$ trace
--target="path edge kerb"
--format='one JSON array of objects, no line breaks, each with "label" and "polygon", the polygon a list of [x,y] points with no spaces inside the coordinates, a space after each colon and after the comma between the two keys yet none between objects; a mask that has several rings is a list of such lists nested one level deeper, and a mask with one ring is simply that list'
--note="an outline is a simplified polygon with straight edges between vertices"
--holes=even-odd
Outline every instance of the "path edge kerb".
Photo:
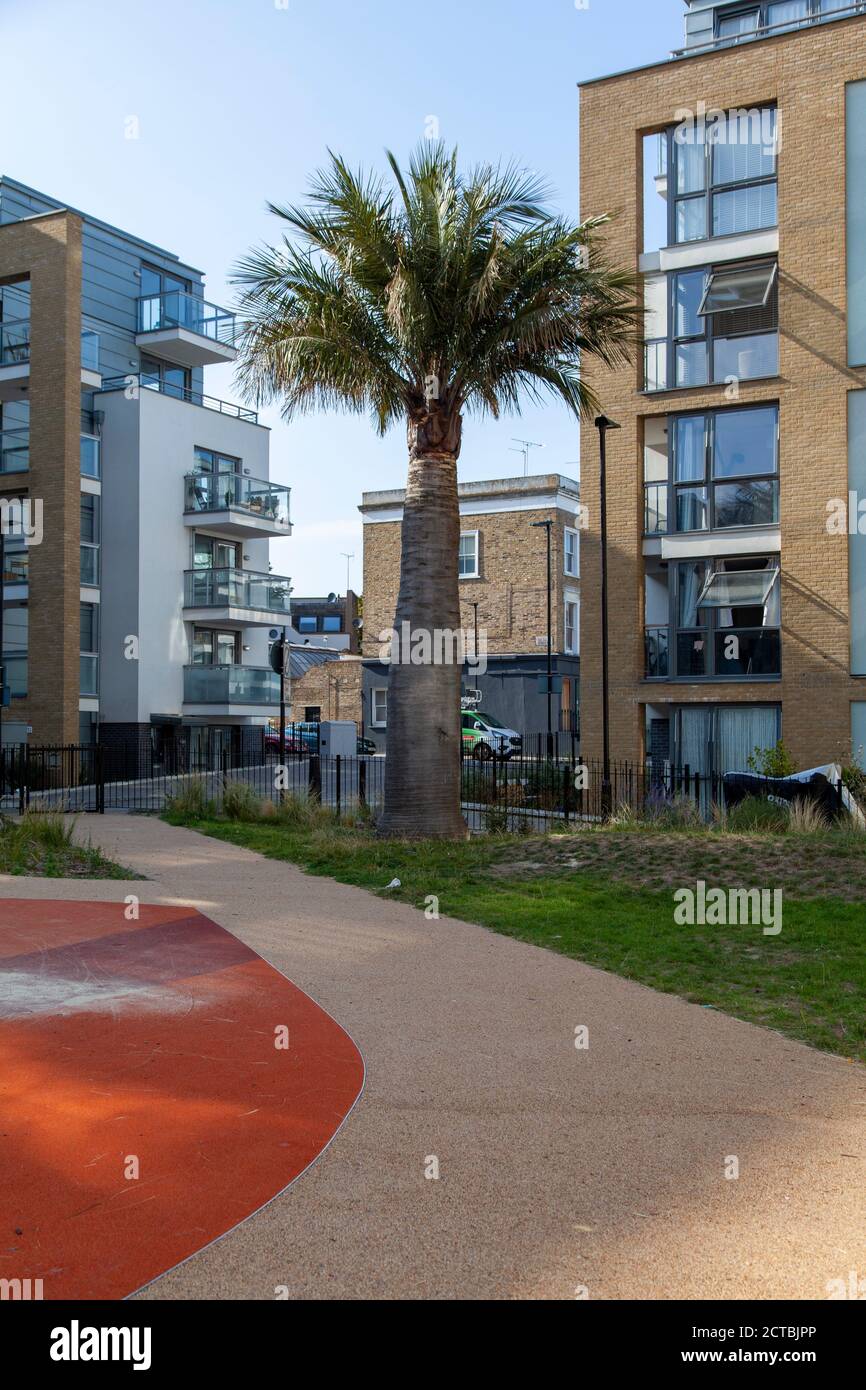
[{"label": "path edge kerb", "polygon": [[[218,1235],[124,1296],[121,1301],[128,1301],[135,1298],[167,1275],[181,1268],[190,1261],[228,1237],[285,1195],[320,1161],[343,1130],[365,1093],[367,1080],[367,1065],[365,1056],[354,1038],[332,1013],[277,966],[256,950],[257,957],[307,999],[327,1018],[334,1024],[353,1047],[361,1063],[361,1083],[355,1098],[343,1118],[326,1143],[302,1170],[268,1199]],[[237,934],[197,909],[200,916],[246,945]],[[188,905],[179,903],[173,905],[182,906]]]}]

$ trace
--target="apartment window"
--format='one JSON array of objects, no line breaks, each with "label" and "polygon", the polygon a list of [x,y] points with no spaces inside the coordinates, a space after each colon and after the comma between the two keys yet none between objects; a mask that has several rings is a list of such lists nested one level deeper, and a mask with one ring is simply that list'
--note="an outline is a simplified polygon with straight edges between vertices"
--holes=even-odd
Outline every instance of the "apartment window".
[{"label": "apartment window", "polygon": [[564,605],[565,615],[565,653],[577,655],[579,651],[579,602],[575,600],[566,600]]},{"label": "apartment window", "polygon": [[99,542],[100,514],[99,510],[100,498],[93,494],[82,493],[80,499],[81,532],[80,537],[80,584],[94,586],[99,584]]},{"label": "apartment window", "polygon": [[95,744],[97,740],[98,720],[97,714],[92,711],[84,711],[79,713],[79,744],[89,746]]},{"label": "apartment window", "polygon": [[238,663],[239,633],[212,629],[195,628],[193,633],[191,659],[193,665],[229,665]]},{"label": "apartment window", "polygon": [[673,621],[674,630],[673,653],[675,665],[671,675],[677,679],[742,678],[779,675],[781,667],[779,567],[777,557],[749,557],[679,562],[674,568]]},{"label": "apartment window", "polygon": [[579,535],[577,530],[570,528],[564,528],[564,573],[571,577],[579,577]]},{"label": "apartment window", "polygon": [[724,10],[717,17],[716,35],[718,39],[736,42],[755,37],[760,33],[783,33],[787,29],[794,29],[816,18],[853,6],[854,0],[766,0],[765,4]]},{"label": "apartment window", "polygon": [[333,634],[342,632],[342,618],[338,615],[323,615],[321,620],[323,632]]},{"label": "apartment window", "polygon": [[84,603],[80,604],[80,695],[94,697],[98,695],[98,630],[99,604]]},{"label": "apartment window", "polygon": [[160,391],[164,394],[183,399],[187,398],[191,391],[191,374],[190,369],[142,356],[140,367],[140,380],[143,387]]},{"label": "apartment window", "polygon": [[11,604],[7,602],[4,606],[3,641],[2,661],[5,683],[9,687],[11,698],[25,698],[28,693],[29,610],[26,604]]},{"label": "apartment window", "polygon": [[190,292],[191,284],[189,280],[177,276],[171,273],[143,263],[140,272],[140,293],[142,297],[156,295],[173,291]]},{"label": "apartment window", "polygon": [[233,569],[239,567],[239,543],[221,540],[215,537],[196,533],[193,545],[193,567],[197,569]]},{"label": "apartment window", "polygon": [[241,459],[198,446],[196,446],[194,471],[199,474],[222,474],[235,475],[241,472]]},{"label": "apartment window", "polygon": [[772,405],[677,416],[670,418],[672,508],[675,531],[699,531],[779,524],[778,437],[778,406]]},{"label": "apartment window", "polygon": [[379,687],[371,689],[371,723],[373,727],[384,729],[387,725],[387,687]]},{"label": "apartment window", "polygon": [[676,388],[693,387],[730,380],[768,377],[778,374],[778,296],[775,261],[730,267],[695,269],[673,275],[670,320],[672,326],[670,352],[674,371],[665,373],[665,384],[671,379]]},{"label": "apartment window", "polygon": [[317,619],[315,615],[304,615],[297,618],[297,629],[300,634],[313,634],[317,632]]},{"label": "apartment window", "polygon": [[479,531],[471,532],[461,533],[459,545],[459,564],[458,573],[460,578],[479,577]]},{"label": "apartment window", "polygon": [[100,441],[98,437],[86,434],[80,434],[80,471],[82,476],[95,479],[100,478]]},{"label": "apartment window", "polygon": [[682,123],[671,131],[669,198],[669,244],[676,244],[773,227],[777,224],[777,177],[776,166],[777,118],[774,106],[730,112],[723,121]]}]

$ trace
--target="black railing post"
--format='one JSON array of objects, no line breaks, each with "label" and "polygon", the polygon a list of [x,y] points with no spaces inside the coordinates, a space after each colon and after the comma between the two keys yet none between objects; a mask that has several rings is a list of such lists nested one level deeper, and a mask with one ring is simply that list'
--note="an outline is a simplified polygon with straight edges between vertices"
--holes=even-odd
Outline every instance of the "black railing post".
[{"label": "black railing post", "polygon": [[95,744],[93,752],[97,790],[97,811],[100,815],[105,813],[105,780],[103,750],[101,745]]},{"label": "black railing post", "polygon": [[359,808],[366,808],[367,802],[367,764],[365,759],[360,759],[358,766],[358,798]]},{"label": "black railing post", "polygon": [[308,785],[310,798],[320,802],[322,794],[321,765],[320,755],[316,754],[310,757],[309,762]]},{"label": "black railing post", "polygon": [[336,815],[338,819],[341,817],[342,805],[342,759],[340,753],[335,756],[335,763],[334,767],[335,775],[335,795]]}]

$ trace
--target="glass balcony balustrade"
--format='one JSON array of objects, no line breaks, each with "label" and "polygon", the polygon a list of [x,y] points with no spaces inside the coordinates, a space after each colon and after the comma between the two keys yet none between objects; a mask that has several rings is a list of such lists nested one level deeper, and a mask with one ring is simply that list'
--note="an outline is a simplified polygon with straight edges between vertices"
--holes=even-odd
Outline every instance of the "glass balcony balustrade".
[{"label": "glass balcony balustrade", "polygon": [[137,333],[148,333],[181,328],[229,347],[234,347],[240,331],[234,313],[184,291],[168,291],[160,294],[144,296],[138,299]]},{"label": "glass balcony balustrade", "polygon": [[235,510],[246,512],[252,517],[288,527],[290,489],[281,485],[232,473],[200,473],[187,475],[185,479],[185,512],[190,513],[204,513]]},{"label": "glass balcony balustrade", "polygon": [[275,615],[275,619],[286,620],[290,613],[290,580],[284,577],[233,568],[200,568],[185,572],[185,604],[187,608],[243,609],[254,610]]},{"label": "glass balcony balustrade", "polygon": [[184,702],[189,704],[230,705],[275,705],[279,703],[280,683],[278,675],[268,668],[261,668],[236,664],[196,664],[184,667]]},{"label": "glass balcony balustrade", "polygon": [[[0,366],[10,366],[31,361],[30,319],[18,319],[16,320],[0,321]],[[83,370],[99,373],[99,334],[90,330],[82,330],[80,341],[80,364]]]}]

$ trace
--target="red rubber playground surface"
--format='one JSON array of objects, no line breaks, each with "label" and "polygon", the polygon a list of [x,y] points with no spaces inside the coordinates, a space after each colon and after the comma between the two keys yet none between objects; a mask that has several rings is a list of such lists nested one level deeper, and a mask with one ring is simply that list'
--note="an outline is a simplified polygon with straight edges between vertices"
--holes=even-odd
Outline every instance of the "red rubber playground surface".
[{"label": "red rubber playground surface", "polygon": [[363,1061],[349,1036],[305,994],[232,935],[190,908],[141,906],[139,921],[125,921],[124,904],[4,900],[0,907],[0,1279],[42,1279],[45,1299],[114,1299],[124,1297],[224,1233],[284,1189],[322,1152],[357,1099],[363,1083]]}]

